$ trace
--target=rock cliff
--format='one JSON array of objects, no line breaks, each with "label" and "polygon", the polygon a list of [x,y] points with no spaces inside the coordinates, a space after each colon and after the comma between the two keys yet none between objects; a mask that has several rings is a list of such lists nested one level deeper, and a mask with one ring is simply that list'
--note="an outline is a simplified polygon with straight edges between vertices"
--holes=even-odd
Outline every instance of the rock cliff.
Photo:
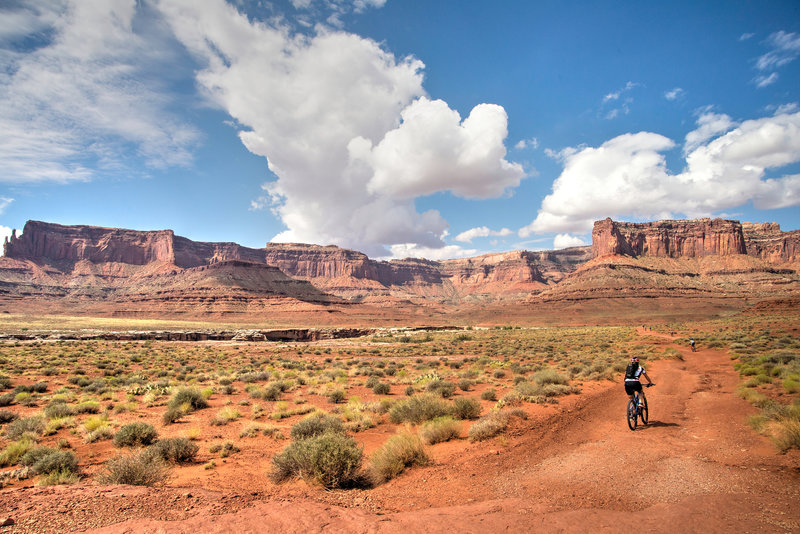
[{"label": "rock cliff", "polygon": [[780,226],[776,223],[741,223],[748,254],[776,264],[785,263],[795,263],[800,262],[800,230],[782,232]]}]

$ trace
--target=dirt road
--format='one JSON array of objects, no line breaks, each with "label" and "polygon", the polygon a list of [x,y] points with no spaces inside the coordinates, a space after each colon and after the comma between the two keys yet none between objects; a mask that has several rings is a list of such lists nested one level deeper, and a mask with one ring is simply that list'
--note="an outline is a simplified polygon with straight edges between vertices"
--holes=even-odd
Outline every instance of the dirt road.
[{"label": "dirt road", "polygon": [[[385,485],[370,491],[331,492],[322,500],[287,496],[236,508],[234,512],[210,516],[210,508],[197,507],[195,516],[179,521],[160,521],[139,518],[91,531],[98,533],[145,532],[350,532],[603,532],[800,532],[800,452],[778,455],[770,442],[746,426],[746,416],[755,410],[734,393],[739,380],[726,353],[706,349],[693,353],[678,346],[685,360],[658,361],[646,367],[657,386],[647,391],[650,404],[650,424],[631,433],[624,420],[626,397],[619,382],[591,395],[582,395],[563,402],[566,410],[523,421],[498,443],[473,445],[438,454],[434,466],[413,470]],[[151,503],[154,510],[169,505],[184,507],[187,491],[137,489],[130,499]],[[49,494],[51,506],[57,507],[70,496],[66,490]]]}]

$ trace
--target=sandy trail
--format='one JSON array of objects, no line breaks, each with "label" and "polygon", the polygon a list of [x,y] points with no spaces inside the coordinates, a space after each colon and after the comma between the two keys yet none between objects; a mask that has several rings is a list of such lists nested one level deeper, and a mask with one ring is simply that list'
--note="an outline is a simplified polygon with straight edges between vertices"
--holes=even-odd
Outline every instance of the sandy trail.
[{"label": "sandy trail", "polygon": [[[595,394],[578,396],[563,412],[530,419],[511,431],[504,446],[473,444],[425,469],[414,469],[395,480],[368,492],[335,492],[328,501],[338,499],[347,506],[338,506],[297,495],[257,502],[230,513],[210,515],[208,509],[197,508],[195,516],[175,522],[136,518],[93,531],[97,533],[148,532],[172,533],[259,532],[433,532],[458,530],[465,532],[617,532],[630,529],[648,532],[800,532],[800,452],[778,455],[767,439],[754,433],[746,424],[746,415],[756,411],[734,393],[739,380],[726,353],[701,349],[695,353],[677,345],[685,360],[656,361],[646,367],[657,387],[647,390],[650,407],[650,424],[631,433],[623,417],[627,398],[618,382]],[[137,498],[159,503],[157,490],[142,489]],[[69,492],[49,494],[48,499],[67,499]],[[640,331],[643,336],[660,334]]]}]

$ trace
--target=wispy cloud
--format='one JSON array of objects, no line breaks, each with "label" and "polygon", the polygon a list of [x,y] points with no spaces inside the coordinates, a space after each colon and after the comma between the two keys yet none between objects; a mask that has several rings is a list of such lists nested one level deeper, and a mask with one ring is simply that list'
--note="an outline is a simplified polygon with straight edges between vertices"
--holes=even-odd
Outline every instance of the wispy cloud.
[{"label": "wispy cloud", "polygon": [[12,198],[4,197],[0,197],[0,214],[4,213],[5,209],[15,200]]},{"label": "wispy cloud", "polygon": [[5,133],[0,140],[0,181],[21,182],[87,180],[97,168],[123,168],[126,157],[143,158],[147,164],[156,167],[187,165],[192,161],[192,149],[199,135],[195,128],[183,122],[167,110],[173,101],[168,89],[170,50],[178,50],[167,36],[159,33],[159,25],[142,25],[146,30],[135,30],[134,18],[147,16],[137,2],[71,1],[32,2],[24,7],[18,3],[5,4],[0,10],[0,38],[4,51],[0,56],[0,129]]},{"label": "wispy cloud", "polygon": [[776,71],[780,68],[795,60],[800,54],[800,35],[793,33],[783,31],[779,31],[771,34],[767,39],[766,43],[770,48],[770,50],[756,59],[755,65],[756,69],[762,73],[756,76],[753,81],[758,88],[766,87],[776,82],[779,77]]},{"label": "wispy cloud", "polygon": [[756,35],[753,33],[744,33],[742,34],[741,34],[738,40],[741,41],[745,41],[750,39]]},{"label": "wispy cloud", "polygon": [[676,87],[670,90],[664,92],[664,98],[669,101],[674,101],[679,99],[683,97],[685,94],[684,88]]},{"label": "wispy cloud", "polygon": [[629,81],[625,85],[625,86],[616,91],[606,94],[603,98],[601,104],[601,113],[605,119],[609,120],[617,117],[621,114],[627,115],[630,111],[630,105],[634,100],[628,93],[641,84]]},{"label": "wispy cloud", "polygon": [[528,148],[535,149],[539,147],[539,140],[535,137],[527,139],[522,139],[515,144],[514,147],[515,149],[520,150]]}]

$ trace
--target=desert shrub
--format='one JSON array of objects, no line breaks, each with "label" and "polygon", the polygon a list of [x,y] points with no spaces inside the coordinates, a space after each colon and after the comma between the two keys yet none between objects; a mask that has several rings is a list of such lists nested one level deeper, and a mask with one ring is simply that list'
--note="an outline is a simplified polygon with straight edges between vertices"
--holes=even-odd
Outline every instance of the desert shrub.
[{"label": "desert shrub", "polygon": [[416,424],[442,416],[450,414],[450,407],[448,403],[437,396],[432,394],[424,394],[410,397],[393,405],[389,410],[389,418],[394,423],[410,422]]},{"label": "desert shrub", "polygon": [[78,482],[79,478],[76,473],[67,469],[59,469],[45,474],[40,480],[38,484],[41,486],[46,486],[68,484],[73,484]]},{"label": "desert shrub", "polygon": [[539,386],[544,386],[549,384],[568,385],[568,378],[560,374],[557,370],[550,368],[536,372],[533,376],[533,383]]},{"label": "desert shrub", "polygon": [[324,433],[329,432],[344,434],[345,432],[343,421],[338,417],[319,412],[317,412],[306,417],[292,427],[290,432],[290,436],[293,441],[305,439],[321,435]]},{"label": "desert shrub", "polygon": [[271,476],[277,483],[292,477],[297,477],[320,484],[326,488],[342,487],[353,483],[358,479],[363,457],[363,452],[353,439],[337,432],[327,432],[321,435],[293,442],[273,458],[273,471]]},{"label": "desert shrub", "polygon": [[427,384],[426,391],[437,394],[444,398],[449,398],[454,394],[456,386],[454,383],[440,380],[435,380]]},{"label": "desert shrub", "polygon": [[238,419],[241,415],[239,411],[232,407],[228,406],[219,411],[215,417],[209,422],[213,426],[225,425],[231,421]]},{"label": "desert shrub", "polygon": [[0,395],[0,407],[3,407],[11,405],[14,401],[14,394],[12,393],[8,393]]},{"label": "desert shrub", "polygon": [[265,371],[260,372],[256,372],[246,373],[238,376],[238,380],[239,380],[245,383],[251,383],[256,382],[267,381],[270,377],[270,373]]},{"label": "desert shrub", "polygon": [[47,474],[58,471],[77,472],[78,464],[77,458],[73,452],[69,451],[63,451],[47,447],[37,447],[29,451],[21,458],[20,462],[24,465],[29,466],[34,474]]},{"label": "desert shrub", "polygon": [[413,396],[415,393],[415,388],[411,385],[409,385],[405,388],[404,393],[407,396]]},{"label": "desert shrub", "polygon": [[419,436],[406,432],[393,436],[380,448],[373,454],[370,460],[370,477],[376,485],[390,480],[400,474],[408,467],[414,465],[427,465],[428,459]]},{"label": "desert shrub", "polygon": [[18,418],[17,414],[9,410],[0,410],[0,424],[5,424],[13,421]]},{"label": "desert shrub", "polygon": [[345,392],[341,389],[337,389],[330,392],[327,396],[328,400],[332,403],[337,404],[342,402],[345,400],[346,396]]},{"label": "desert shrub", "polygon": [[176,463],[192,462],[197,454],[199,447],[186,438],[168,438],[156,442],[149,447],[157,456],[166,461]]},{"label": "desert shrub", "polygon": [[784,452],[791,448],[800,449],[800,420],[794,419],[785,419],[778,422],[775,429],[773,441],[777,448],[782,452]]},{"label": "desert shrub", "polygon": [[86,401],[76,405],[74,408],[74,412],[77,414],[84,414],[86,413],[95,414],[99,413],[100,409],[99,402],[95,401]]},{"label": "desert shrub", "polygon": [[381,395],[388,395],[390,392],[390,384],[382,382],[378,382],[378,383],[374,385],[372,389],[374,394]]},{"label": "desert shrub", "polygon": [[235,453],[241,451],[233,442],[226,440],[226,441],[212,445],[209,449],[209,452],[214,453],[219,453],[222,458],[225,458]]},{"label": "desert shrub", "polygon": [[162,424],[167,425],[173,423],[181,419],[185,414],[185,412],[183,408],[179,406],[175,407],[169,407],[162,416]]},{"label": "desert shrub", "polygon": [[461,423],[449,416],[443,416],[424,423],[419,431],[420,437],[424,443],[430,445],[442,442],[448,441],[459,436],[461,429]]},{"label": "desert shrub", "polygon": [[45,427],[45,422],[43,418],[39,416],[32,416],[29,417],[18,419],[9,424],[6,430],[6,437],[10,440],[15,440],[20,438],[25,434],[41,435]]},{"label": "desert shrub", "polygon": [[26,437],[25,438],[9,443],[0,453],[0,467],[5,467],[15,465],[19,463],[21,458],[34,447],[34,442],[30,438]]},{"label": "desert shrub", "polygon": [[157,439],[157,432],[153,426],[149,424],[141,422],[135,422],[122,426],[115,434],[113,440],[114,445],[118,447],[127,446],[149,445]]},{"label": "desert shrub", "polygon": [[170,409],[188,406],[190,411],[202,409],[208,407],[208,401],[201,391],[195,388],[182,388],[175,392],[167,405]]},{"label": "desert shrub", "polygon": [[494,378],[499,379],[504,378],[506,375],[505,371],[499,369],[495,371],[494,370],[493,376]]},{"label": "desert shrub", "polygon": [[275,384],[274,383],[260,392],[260,398],[267,401],[276,401],[280,400],[282,390],[279,385]]},{"label": "desert shrub", "polygon": [[490,401],[494,401],[497,399],[496,392],[493,388],[490,388],[481,393],[481,399],[484,400]]},{"label": "desert shrub", "polygon": [[63,402],[57,402],[49,404],[44,410],[44,416],[49,419],[67,417],[74,415],[74,411],[67,404]]},{"label": "desert shrub", "polygon": [[507,428],[509,420],[508,414],[504,412],[493,411],[482,417],[469,428],[468,434],[470,441],[481,441],[492,438]]},{"label": "desert shrub", "polygon": [[372,375],[368,377],[368,378],[365,382],[364,386],[371,389],[375,387],[379,382],[379,378],[375,375]]},{"label": "desert shrub", "polygon": [[481,406],[478,400],[471,398],[465,398],[461,397],[454,400],[452,411],[453,416],[459,419],[476,419],[479,417],[481,410]]},{"label": "desert shrub", "polygon": [[105,472],[99,477],[99,481],[104,484],[121,484],[143,486],[151,486],[160,484],[166,481],[169,475],[169,467],[162,459],[149,449],[145,449],[136,453],[113,458],[107,462]]},{"label": "desert shrub", "polygon": [[470,391],[473,385],[473,384],[472,380],[466,379],[462,379],[457,384],[459,389],[466,392],[466,391]]}]

